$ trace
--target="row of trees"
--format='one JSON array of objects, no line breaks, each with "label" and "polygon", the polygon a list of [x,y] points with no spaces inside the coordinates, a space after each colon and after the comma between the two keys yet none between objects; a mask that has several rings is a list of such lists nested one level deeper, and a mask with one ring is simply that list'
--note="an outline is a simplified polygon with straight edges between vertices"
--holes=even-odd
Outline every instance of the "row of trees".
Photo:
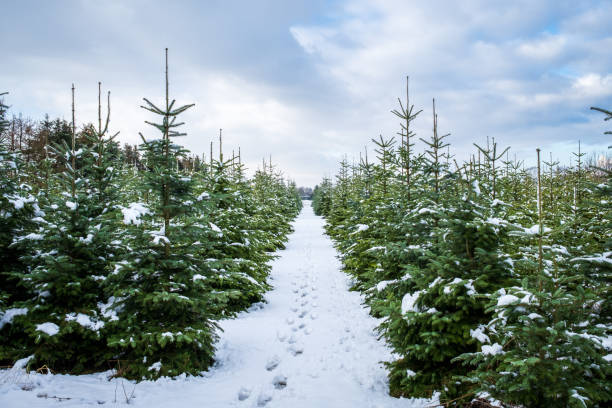
[{"label": "row of trees", "polygon": [[[0,141],[8,152],[20,153],[21,161],[27,166],[41,164],[48,155],[47,146],[53,146],[64,142],[71,146],[72,140],[72,124],[63,118],[50,119],[47,114],[43,120],[37,121],[30,118],[24,118],[20,115],[12,115],[12,118],[5,118],[5,123],[3,131],[0,135]],[[109,154],[128,165],[144,169],[145,165],[141,152],[137,145],[126,143],[122,147],[117,143],[109,147]],[[192,154],[187,154],[183,157],[177,157],[177,163],[180,169],[190,171],[200,171],[203,167],[210,166],[204,154],[200,156]],[[87,134],[96,129],[93,123],[88,123],[75,133],[75,150],[90,144]],[[234,162],[239,160],[237,154],[232,154]]]},{"label": "row of trees", "polygon": [[[326,229],[340,252],[345,271],[354,278],[354,289],[363,292],[373,315],[382,319],[378,330],[392,348],[396,358],[387,363],[392,396],[427,397],[438,395],[443,406],[569,407],[604,406],[612,401],[611,362],[612,308],[610,285],[612,281],[612,218],[611,209],[612,175],[609,169],[585,165],[583,152],[577,151],[573,166],[561,168],[558,162],[542,160],[537,150],[538,165],[535,172],[525,170],[522,162],[513,159],[492,140],[479,146],[470,160],[460,165],[451,155],[446,136],[439,134],[434,102],[433,134],[424,141],[425,152],[415,153],[415,136],[409,125],[420,115],[411,104],[400,102],[400,108],[392,113],[401,119],[400,143],[380,137],[375,143],[376,162],[365,156],[354,166],[343,160],[335,180],[324,179],[315,189],[313,203],[316,213],[327,217]],[[600,109],[608,120],[612,112]]]},{"label": "row of trees", "polygon": [[[114,135],[109,134],[110,92],[106,118],[102,118],[100,91],[98,122],[77,133],[73,119],[68,138],[43,145],[43,159],[26,161],[23,154],[5,143],[0,146],[0,265],[0,359],[5,365],[30,355],[29,367],[46,366],[58,372],[81,373],[114,367],[120,376],[136,379],[174,376],[182,373],[199,374],[212,363],[219,319],[230,318],[263,298],[274,250],[282,248],[291,229],[290,223],[302,206],[295,185],[285,181],[279,173],[264,168],[248,179],[243,165],[235,160],[212,159],[196,168],[179,165],[188,162],[188,152],[174,141],[180,136],[178,116],[194,105],[178,106],[169,97],[166,64],[166,94],[162,107],[145,100],[145,108],[159,119],[149,123],[159,135],[144,138],[138,149],[142,159],[137,167],[123,161]],[[7,134],[6,105],[0,107],[0,134]]]}]

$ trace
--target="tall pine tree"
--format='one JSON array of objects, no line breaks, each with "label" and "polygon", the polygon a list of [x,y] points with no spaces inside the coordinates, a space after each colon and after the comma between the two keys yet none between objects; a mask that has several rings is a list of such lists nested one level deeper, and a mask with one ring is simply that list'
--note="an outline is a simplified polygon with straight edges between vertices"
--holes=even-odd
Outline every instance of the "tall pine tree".
[{"label": "tall pine tree", "polygon": [[165,105],[160,108],[145,98],[144,109],[160,117],[161,123],[146,122],[162,133],[160,138],[152,140],[143,139],[141,147],[146,159],[145,189],[152,194],[149,205],[132,205],[123,212],[129,221],[131,211],[136,209],[145,214],[140,225],[130,224],[123,238],[130,250],[125,260],[116,264],[110,286],[114,300],[111,309],[117,316],[111,327],[109,346],[116,351],[122,363],[120,375],[136,379],[174,376],[184,373],[197,374],[207,369],[213,360],[216,324],[212,321],[215,296],[208,283],[212,272],[194,255],[203,244],[198,239],[204,235],[204,226],[191,216],[193,210],[192,179],[178,171],[177,160],[185,157],[187,151],[173,142],[174,138],[184,135],[175,129],[183,124],[176,121],[178,116],[194,105],[175,107],[175,101],[169,99],[167,53],[166,48],[166,86]]}]

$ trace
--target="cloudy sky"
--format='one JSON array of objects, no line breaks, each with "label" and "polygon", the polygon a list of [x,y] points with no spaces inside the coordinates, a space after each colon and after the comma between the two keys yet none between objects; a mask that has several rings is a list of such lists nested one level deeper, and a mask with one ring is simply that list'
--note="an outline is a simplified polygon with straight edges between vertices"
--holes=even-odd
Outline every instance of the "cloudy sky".
[{"label": "cloudy sky", "polygon": [[97,82],[112,93],[112,129],[121,131],[121,142],[139,143],[138,131],[153,136],[155,131],[142,122],[152,117],[139,107],[143,96],[160,103],[163,98],[163,48],[170,48],[170,92],[178,103],[195,103],[196,107],[184,115],[186,135],[181,142],[195,153],[208,153],[210,140],[216,140],[219,127],[224,129],[225,154],[240,146],[247,165],[254,170],[271,153],[273,162],[300,185],[314,185],[325,175],[333,174],[341,157],[355,158],[373,136],[395,136],[400,123],[389,111],[397,107],[397,97],[405,98],[405,76],[410,75],[411,103],[423,111],[414,124],[417,136],[427,138],[431,133],[431,102],[436,98],[440,132],[447,133],[457,158],[464,159],[473,151],[473,142],[480,143],[490,136],[530,163],[535,157],[536,146],[568,163],[580,139],[586,151],[605,151],[610,142],[601,114],[589,110],[590,106],[612,107],[612,1],[444,1],[372,0],[150,1],[23,0],[3,2],[0,17],[2,60],[0,64],[0,89],[11,92],[7,100],[13,112],[39,119],[45,114],[70,118],[70,85],[76,85],[78,123],[96,120]]}]

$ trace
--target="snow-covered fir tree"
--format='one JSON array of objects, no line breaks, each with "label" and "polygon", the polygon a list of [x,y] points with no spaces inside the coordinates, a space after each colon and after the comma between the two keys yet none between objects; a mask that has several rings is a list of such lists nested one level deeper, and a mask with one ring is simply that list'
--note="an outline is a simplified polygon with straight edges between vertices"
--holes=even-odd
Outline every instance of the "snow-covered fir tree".
[{"label": "snow-covered fir tree", "polygon": [[[52,179],[54,193],[44,197],[43,214],[33,219],[36,224],[32,232],[16,238],[13,246],[28,248],[28,253],[22,257],[27,266],[20,273],[20,278],[27,288],[29,297],[19,304],[28,312],[13,320],[23,326],[25,340],[20,345],[28,344],[27,337],[35,344],[26,352],[33,355],[30,365],[36,367],[46,365],[58,371],[81,372],[103,366],[111,355],[106,347],[106,341],[101,332],[106,320],[99,308],[99,303],[104,300],[101,282],[105,280],[109,261],[113,256],[113,246],[111,242],[113,199],[118,189],[108,153],[112,140],[106,137],[109,118],[104,127],[86,129],[83,133],[84,143],[76,152],[74,137],[72,147],[65,143],[50,148],[51,155],[62,164],[64,170],[54,175]],[[25,354],[24,347],[16,346],[15,353]]]},{"label": "snow-covered fir tree", "polygon": [[[175,129],[182,124],[177,121],[178,116],[194,105],[175,107],[175,101],[169,99],[167,85],[164,104],[160,109],[145,98],[145,109],[159,116],[161,123],[148,122],[161,133],[159,139],[144,139],[141,147],[146,159],[145,191],[151,194],[148,205],[133,203],[124,210],[124,216],[129,224],[121,239],[128,249],[126,257],[117,263],[109,279],[113,303],[108,307],[117,317],[110,325],[109,345],[116,353],[122,375],[136,379],[175,376],[182,373],[198,374],[207,369],[213,360],[216,325],[213,319],[217,295],[213,292],[210,282],[212,272],[197,255],[199,247],[208,244],[200,241],[208,227],[193,217],[193,179],[179,171],[176,165],[178,159],[185,157],[186,151],[174,142],[174,138],[183,135]],[[168,83],[166,49],[166,86]]]}]

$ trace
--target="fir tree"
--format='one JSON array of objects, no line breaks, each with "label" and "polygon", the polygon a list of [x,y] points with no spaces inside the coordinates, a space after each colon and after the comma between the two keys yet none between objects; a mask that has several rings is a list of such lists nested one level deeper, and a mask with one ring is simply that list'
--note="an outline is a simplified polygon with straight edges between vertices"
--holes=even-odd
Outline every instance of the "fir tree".
[{"label": "fir tree", "polygon": [[[25,167],[19,153],[9,152],[4,143],[0,143],[0,319],[0,361],[10,364],[18,357],[24,354],[29,343],[23,334],[23,325],[14,321],[15,317],[26,314],[29,310],[21,303],[28,298],[30,293],[22,280],[23,271],[26,267],[21,258],[27,251],[27,247],[14,245],[15,240],[31,231],[34,224],[33,219],[43,215],[38,202],[29,185],[19,182]],[[7,128],[8,123],[5,119],[7,107],[0,99],[0,137]]]},{"label": "fir tree", "polygon": [[509,265],[498,251],[500,241],[504,238],[504,227],[497,221],[488,218],[484,207],[467,197],[454,204],[441,220],[436,235],[436,251],[428,253],[429,262],[423,269],[409,268],[415,291],[404,295],[401,306],[402,315],[406,322],[406,332],[404,336],[398,336],[390,332],[390,340],[403,357],[390,364],[392,392],[396,393],[401,389],[402,395],[430,397],[433,391],[440,391],[443,403],[462,404],[460,400],[466,390],[454,382],[453,376],[466,371],[457,363],[452,363],[452,359],[464,352],[476,349],[477,343],[471,334],[489,320],[485,308],[486,302],[495,291],[511,282]]},{"label": "fir tree", "polygon": [[175,101],[170,101],[168,91],[167,48],[166,51],[166,90],[165,107],[159,108],[146,99],[144,109],[161,117],[161,123],[146,122],[160,131],[161,139],[147,140],[141,134],[148,170],[145,176],[146,189],[155,194],[148,207],[142,205],[132,206],[150,214],[144,216],[141,225],[130,225],[125,238],[131,250],[125,259],[116,265],[111,285],[114,302],[111,308],[119,318],[113,323],[109,343],[123,361],[123,376],[136,379],[174,376],[184,373],[197,374],[207,369],[213,360],[216,323],[212,320],[216,299],[208,283],[211,273],[193,254],[202,244],[199,240],[205,227],[192,217],[192,179],[180,173],[176,167],[177,159],[185,157],[186,151],[174,143],[173,138],[184,135],[176,130],[182,123],[176,122],[177,116],[194,105],[175,107]]},{"label": "fir tree", "polygon": [[[9,122],[6,117],[6,113],[7,113],[9,107],[8,106],[4,104],[4,100],[0,98],[0,137],[4,136],[4,132],[8,130],[9,126]],[[0,97],[4,97],[2,96],[9,94],[6,92],[2,93],[0,93]]]},{"label": "fir tree", "polygon": [[312,203],[313,209],[315,214],[321,216],[326,216],[330,213],[332,187],[331,182],[328,178],[324,178],[320,185],[315,186],[313,193]]},{"label": "fir tree", "polygon": [[483,344],[478,352],[464,355],[458,358],[476,366],[476,370],[461,378],[474,387],[472,391],[477,397],[492,398],[513,406],[538,407],[546,406],[573,407],[595,406],[612,398],[612,391],[609,384],[610,365],[604,358],[606,350],[603,344],[605,329],[583,322],[589,322],[598,300],[592,291],[580,288],[573,293],[563,289],[564,279],[555,281],[542,273],[536,280],[525,279],[521,288],[503,289],[494,298],[489,310],[494,318],[478,332],[479,339]]},{"label": "fir tree", "polygon": [[262,300],[263,294],[270,288],[266,281],[270,268],[267,263],[272,257],[267,253],[270,243],[269,237],[265,233],[265,221],[255,213],[256,205],[248,186],[242,178],[242,169],[238,169],[233,177],[230,170],[229,162],[213,162],[213,173],[206,181],[205,190],[198,195],[204,206],[202,213],[211,228],[207,236],[202,238],[210,244],[199,253],[202,261],[214,274],[209,283],[214,290],[225,297],[216,304],[214,314],[220,317],[228,317],[249,307],[252,303]]},{"label": "fir tree", "polygon": [[109,120],[110,106],[105,127],[85,133],[96,149],[89,148],[87,144],[75,152],[75,133],[70,146],[65,143],[51,148],[52,154],[65,170],[54,175],[53,179],[60,194],[50,194],[45,198],[44,215],[37,219],[37,230],[18,239],[16,245],[35,245],[36,250],[24,257],[29,269],[19,275],[29,286],[32,296],[23,303],[28,310],[27,315],[18,318],[35,344],[31,351],[35,356],[29,363],[35,367],[46,365],[57,371],[77,373],[101,367],[111,355],[101,332],[106,320],[100,306],[104,299],[101,282],[105,280],[109,261],[114,255],[114,247],[111,243],[112,219],[117,187],[114,183],[114,173],[109,161],[108,147],[112,138],[105,138]]}]

